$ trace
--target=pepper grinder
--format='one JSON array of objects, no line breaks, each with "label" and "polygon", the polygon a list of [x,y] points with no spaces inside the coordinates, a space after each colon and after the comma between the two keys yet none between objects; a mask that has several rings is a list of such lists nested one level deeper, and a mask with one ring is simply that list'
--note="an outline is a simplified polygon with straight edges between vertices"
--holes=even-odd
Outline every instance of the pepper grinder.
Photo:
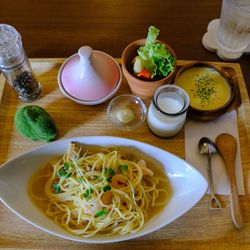
[{"label": "pepper grinder", "polygon": [[15,28],[9,25],[5,24],[0,24],[0,70],[8,82],[13,88],[16,92],[20,100],[26,102],[31,102],[35,100],[40,96],[41,90],[41,86],[32,70],[30,63],[25,53],[22,43],[20,35]]}]

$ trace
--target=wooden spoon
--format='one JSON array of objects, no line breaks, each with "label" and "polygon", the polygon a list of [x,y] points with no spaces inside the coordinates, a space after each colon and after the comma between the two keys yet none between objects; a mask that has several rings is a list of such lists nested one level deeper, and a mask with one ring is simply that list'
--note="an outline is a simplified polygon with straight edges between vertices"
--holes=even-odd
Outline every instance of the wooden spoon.
[{"label": "wooden spoon", "polygon": [[236,184],[235,169],[235,160],[237,148],[237,144],[235,139],[232,135],[224,133],[222,134],[221,134],[216,138],[215,142],[224,161],[229,179],[231,192],[230,195],[230,202],[231,214],[234,225],[238,228],[242,227],[243,223],[240,206],[239,202],[239,198]]}]

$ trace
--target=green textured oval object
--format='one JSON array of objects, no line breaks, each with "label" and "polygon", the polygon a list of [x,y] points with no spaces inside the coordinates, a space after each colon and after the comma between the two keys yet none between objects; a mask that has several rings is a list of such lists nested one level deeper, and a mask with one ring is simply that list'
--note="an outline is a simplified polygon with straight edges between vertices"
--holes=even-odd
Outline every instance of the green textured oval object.
[{"label": "green textured oval object", "polygon": [[42,108],[38,106],[34,105],[30,105],[20,108],[16,113],[14,119],[15,126],[21,135],[25,136],[34,141],[39,140],[48,142],[53,140],[57,137],[58,131],[56,125],[54,121],[48,113]]}]

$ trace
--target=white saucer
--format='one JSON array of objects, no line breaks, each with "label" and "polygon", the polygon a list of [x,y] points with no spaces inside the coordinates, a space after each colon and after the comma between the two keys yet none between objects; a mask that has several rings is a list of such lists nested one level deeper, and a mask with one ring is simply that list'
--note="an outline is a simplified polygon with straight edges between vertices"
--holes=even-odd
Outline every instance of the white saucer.
[{"label": "white saucer", "polygon": [[[217,52],[216,35],[218,28],[220,20],[221,19],[214,19],[208,23],[207,31],[204,35],[202,39],[202,43],[205,48],[210,51],[218,53]],[[221,59],[230,61],[239,59],[241,56],[241,54],[239,54],[239,57],[235,58],[232,59],[232,55],[229,53],[227,53],[226,57],[225,55],[223,56],[219,54],[218,55]],[[249,45],[244,52],[244,54],[250,53],[250,45]]]}]

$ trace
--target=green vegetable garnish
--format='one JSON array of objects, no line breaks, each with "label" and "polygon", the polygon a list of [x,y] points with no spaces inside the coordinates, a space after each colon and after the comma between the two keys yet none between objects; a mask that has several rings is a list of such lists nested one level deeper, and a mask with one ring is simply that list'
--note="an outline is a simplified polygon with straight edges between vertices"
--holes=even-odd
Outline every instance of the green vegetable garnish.
[{"label": "green vegetable garnish", "polygon": [[109,190],[111,190],[111,186],[109,185],[107,185],[103,187],[103,191],[105,192]]},{"label": "green vegetable garnish", "polygon": [[106,179],[108,180],[106,181],[111,182],[112,181],[112,177],[110,177]]},{"label": "green vegetable garnish", "polygon": [[83,197],[87,200],[91,199],[91,195],[93,192],[93,190],[94,189],[90,188],[86,190],[84,194],[83,192]]},{"label": "green vegetable garnish", "polygon": [[64,162],[64,167],[68,169],[71,167],[73,167],[75,165],[71,162]]},{"label": "green vegetable garnish", "polygon": [[98,211],[95,215],[96,218],[104,215],[108,213],[107,212],[106,210],[100,210],[102,211]]},{"label": "green vegetable garnish", "polygon": [[61,177],[65,177],[66,178],[70,177],[72,173],[70,171],[73,165],[72,163],[66,162],[65,162],[63,166],[64,167],[61,167],[57,173],[57,176],[61,178]]},{"label": "green vegetable garnish", "polygon": [[111,177],[115,175],[115,171],[111,168],[109,168],[108,173],[110,177],[111,175]]},{"label": "green vegetable garnish", "polygon": [[106,177],[108,182],[111,182],[112,181],[112,177],[115,175],[115,171],[111,168],[105,168],[104,171],[104,173]]},{"label": "green vegetable garnish", "polygon": [[206,104],[210,103],[211,98],[216,91],[215,89],[216,84],[216,80],[212,77],[206,74],[200,75],[199,76],[198,74],[194,76],[194,80],[196,88],[195,90],[191,89],[194,95],[194,97],[198,97],[201,101],[202,106],[204,106],[204,104]]},{"label": "green vegetable garnish", "polygon": [[106,174],[104,175],[110,176],[111,176],[111,177],[115,175],[115,171],[111,168],[105,168],[104,173]]},{"label": "green vegetable garnish", "polygon": [[165,45],[156,41],[156,39],[159,34],[159,29],[150,25],[147,37],[145,46],[140,47],[138,50],[138,55],[135,59],[134,66],[134,71],[136,75],[140,76],[144,76],[144,77],[153,79],[166,77],[169,73],[173,71],[176,59],[168,50]]},{"label": "green vegetable garnish", "polygon": [[118,167],[121,173],[125,173],[128,169],[128,165],[124,164],[123,165],[119,165],[119,167]]},{"label": "green vegetable garnish", "polygon": [[106,177],[98,176],[100,177],[96,177],[95,180],[103,181],[105,178]]},{"label": "green vegetable garnish", "polygon": [[58,184],[54,183],[53,186],[53,187],[55,191],[55,193],[59,193],[60,191],[60,186]]}]

